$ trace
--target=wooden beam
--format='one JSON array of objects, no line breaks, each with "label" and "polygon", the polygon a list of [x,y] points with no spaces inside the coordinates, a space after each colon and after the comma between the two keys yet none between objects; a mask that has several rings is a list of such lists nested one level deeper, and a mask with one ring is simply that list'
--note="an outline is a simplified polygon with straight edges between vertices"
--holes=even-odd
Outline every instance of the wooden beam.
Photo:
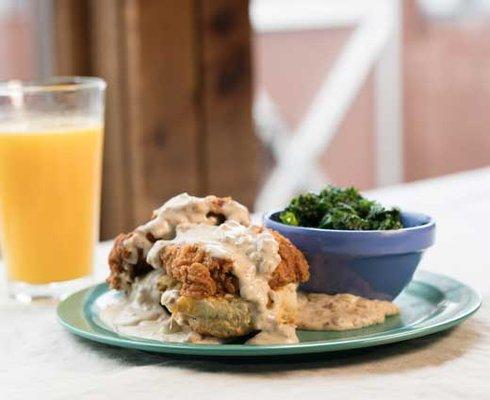
[{"label": "wooden beam", "polygon": [[128,134],[128,151],[130,156],[132,193],[134,212],[138,222],[148,219],[150,210],[154,209],[171,196],[183,191],[197,193],[199,188],[199,151],[198,140],[199,128],[197,92],[199,82],[196,70],[199,60],[195,49],[196,25],[195,15],[196,5],[194,0],[166,1],[128,1],[125,10],[125,31],[127,35],[127,77],[128,81],[127,102],[128,123],[126,127]]},{"label": "wooden beam", "polygon": [[90,35],[89,12],[88,1],[72,0],[53,0],[53,17],[55,60],[54,67],[56,75],[77,75],[82,76],[90,74]]},{"label": "wooden beam", "polygon": [[251,32],[248,11],[248,2],[241,0],[203,0],[199,2],[201,6],[201,30],[202,74],[203,136],[201,141],[205,151],[203,167],[205,171],[205,188],[207,192],[219,195],[231,195],[248,206],[252,206],[255,198],[258,172],[258,140],[253,132],[252,115],[251,48]]},{"label": "wooden beam", "polygon": [[214,193],[233,196],[249,205],[253,202],[256,173],[257,142],[252,130],[251,101],[250,32],[247,2],[235,0],[230,2],[203,0],[88,0],[84,1],[55,0],[56,48],[59,62],[57,72],[69,75],[81,74],[102,76],[108,83],[101,238],[109,238],[121,231],[127,231],[150,217],[151,211],[171,196],[183,191],[198,194]]},{"label": "wooden beam", "polygon": [[118,232],[126,232],[133,229],[135,222],[135,218],[133,210],[133,199],[130,182],[130,175],[131,167],[129,162],[128,135],[126,128],[128,121],[126,109],[127,103],[126,95],[127,89],[127,70],[126,66],[127,54],[124,26],[124,8],[119,0],[91,1],[92,40],[92,73],[105,79],[108,84],[106,100],[106,109],[102,198],[101,211],[101,238],[106,239],[113,237]]}]

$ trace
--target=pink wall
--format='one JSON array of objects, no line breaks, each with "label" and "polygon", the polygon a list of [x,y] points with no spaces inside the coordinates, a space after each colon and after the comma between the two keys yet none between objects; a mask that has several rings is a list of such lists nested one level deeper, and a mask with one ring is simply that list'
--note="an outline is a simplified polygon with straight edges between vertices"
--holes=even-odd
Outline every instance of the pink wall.
[{"label": "pink wall", "polygon": [[[334,30],[330,31],[309,31],[290,33],[258,34],[254,39],[255,87],[265,87],[282,112],[283,116],[293,128],[297,126],[335,58],[350,33],[348,30]],[[337,185],[354,185],[364,189],[374,186],[373,125],[373,106],[371,84],[371,79],[369,79],[354,104],[330,146],[320,161],[326,173]]]},{"label": "pink wall", "polygon": [[34,19],[30,13],[30,9],[26,8],[21,8],[16,11],[0,16],[0,79],[14,79],[12,78],[25,79],[32,78],[36,73],[36,50],[34,46]]},{"label": "pink wall", "polygon": [[[490,20],[445,22],[422,19],[413,8],[408,7],[405,11],[403,52],[404,118],[404,146],[405,180],[410,181],[490,165]],[[255,56],[256,86],[265,86],[291,125],[296,127],[315,92],[348,36],[350,31],[338,29],[256,35],[254,44]],[[373,135],[373,102],[372,79],[369,78],[345,119],[340,130],[321,160],[325,171],[334,183],[369,188],[375,185],[374,173],[375,161]]]},{"label": "pink wall", "polygon": [[418,16],[407,11],[406,15],[404,71],[405,91],[405,151],[406,180],[412,180],[439,175],[486,166],[490,164],[490,19],[448,22],[438,21],[427,21]]}]

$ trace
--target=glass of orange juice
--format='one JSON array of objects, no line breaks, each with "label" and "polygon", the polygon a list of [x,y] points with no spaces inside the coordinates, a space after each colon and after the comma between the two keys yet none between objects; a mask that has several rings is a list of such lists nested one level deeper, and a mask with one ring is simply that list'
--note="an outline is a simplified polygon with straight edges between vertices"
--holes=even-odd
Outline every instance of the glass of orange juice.
[{"label": "glass of orange juice", "polygon": [[90,281],[93,268],[95,242],[98,238],[103,136],[104,94],[106,85],[103,80],[96,78],[68,77],[29,82],[17,81],[0,81],[0,247],[6,274],[9,295],[20,300],[28,301],[38,298],[59,298]]}]

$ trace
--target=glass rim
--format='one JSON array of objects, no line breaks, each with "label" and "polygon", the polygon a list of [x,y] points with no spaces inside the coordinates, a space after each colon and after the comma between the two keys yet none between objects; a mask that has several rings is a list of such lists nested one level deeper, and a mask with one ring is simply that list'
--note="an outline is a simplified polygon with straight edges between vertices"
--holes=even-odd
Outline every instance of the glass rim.
[{"label": "glass rim", "polygon": [[57,76],[48,78],[29,80],[10,79],[8,80],[0,80],[0,96],[11,95],[14,93],[38,93],[61,92],[65,92],[90,89],[106,90],[107,84],[104,79],[96,77],[68,76]]}]

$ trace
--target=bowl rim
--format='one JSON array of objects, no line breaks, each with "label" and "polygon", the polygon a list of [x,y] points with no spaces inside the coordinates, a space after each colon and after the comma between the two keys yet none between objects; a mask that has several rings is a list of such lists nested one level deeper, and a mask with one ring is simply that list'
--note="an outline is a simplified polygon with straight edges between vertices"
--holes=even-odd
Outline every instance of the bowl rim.
[{"label": "bowl rim", "polygon": [[262,219],[264,221],[268,220],[276,224],[298,231],[322,233],[335,233],[341,235],[343,234],[348,235],[371,235],[375,234],[382,235],[388,235],[400,234],[406,232],[422,231],[433,228],[436,224],[434,218],[428,214],[412,211],[407,211],[405,210],[401,211],[401,215],[411,215],[420,217],[421,219],[425,219],[428,221],[420,225],[409,227],[404,227],[400,229],[386,230],[348,230],[328,229],[320,228],[289,225],[272,218],[276,214],[280,213],[284,209],[278,209],[264,213]]}]

